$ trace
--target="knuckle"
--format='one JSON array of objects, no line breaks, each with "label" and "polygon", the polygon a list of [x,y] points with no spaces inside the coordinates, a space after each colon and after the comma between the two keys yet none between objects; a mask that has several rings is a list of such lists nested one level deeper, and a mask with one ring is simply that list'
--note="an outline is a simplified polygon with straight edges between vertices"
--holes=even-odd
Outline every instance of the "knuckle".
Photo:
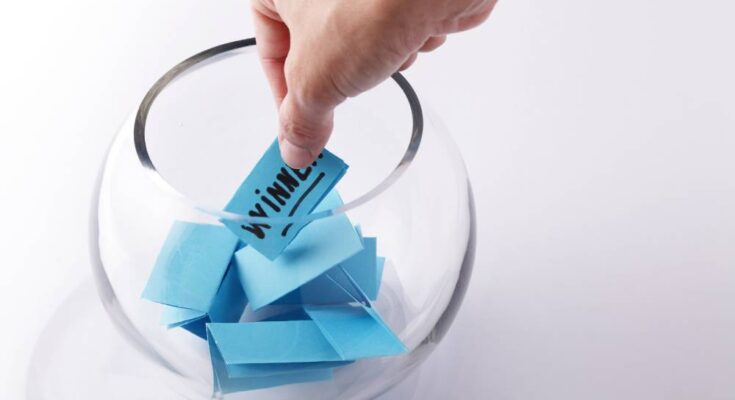
[{"label": "knuckle", "polygon": [[322,138],[328,126],[322,122],[311,118],[304,118],[299,112],[292,112],[283,116],[281,119],[282,128],[289,140],[295,144],[306,147],[312,147],[321,145],[323,140]]},{"label": "knuckle", "polygon": [[328,109],[332,108],[344,100],[345,97],[336,84],[334,76],[341,68],[332,65],[326,60],[308,62],[297,54],[291,54],[287,59],[284,66],[284,72],[289,93],[297,102],[321,109]]}]

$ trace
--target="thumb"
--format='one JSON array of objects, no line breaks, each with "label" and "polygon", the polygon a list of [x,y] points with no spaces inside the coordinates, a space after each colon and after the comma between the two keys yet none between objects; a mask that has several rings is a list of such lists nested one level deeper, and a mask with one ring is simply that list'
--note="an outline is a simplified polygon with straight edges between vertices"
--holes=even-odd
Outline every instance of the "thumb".
[{"label": "thumb", "polygon": [[288,93],[281,104],[279,112],[280,127],[279,140],[281,155],[286,164],[293,168],[304,168],[316,159],[327,143],[333,127],[333,107],[326,107],[300,101],[292,93]]},{"label": "thumb", "polygon": [[395,36],[396,28],[385,27],[385,18],[378,18],[379,22],[368,24],[378,12],[373,0],[359,1],[327,0],[275,0],[281,17],[288,27],[290,36],[290,46],[283,66],[286,85],[286,95],[279,109],[280,128],[279,139],[282,158],[292,168],[304,168],[314,161],[326,144],[332,131],[335,108],[348,97],[354,96],[376,85],[398,69],[409,54],[396,51],[386,44],[385,38]]}]

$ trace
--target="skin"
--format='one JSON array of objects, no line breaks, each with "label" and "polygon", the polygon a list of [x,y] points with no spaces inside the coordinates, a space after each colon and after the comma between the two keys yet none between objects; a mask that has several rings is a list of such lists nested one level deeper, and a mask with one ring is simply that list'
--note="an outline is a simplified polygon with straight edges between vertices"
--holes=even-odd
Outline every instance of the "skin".
[{"label": "skin", "polygon": [[332,131],[334,110],[340,103],[373,87],[391,76],[394,72],[408,68],[417,58],[418,53],[435,50],[445,42],[446,35],[476,27],[488,18],[497,0],[252,0],[255,31],[261,63],[279,109],[279,143],[283,160],[292,168],[303,168],[312,162],[325,146]]}]

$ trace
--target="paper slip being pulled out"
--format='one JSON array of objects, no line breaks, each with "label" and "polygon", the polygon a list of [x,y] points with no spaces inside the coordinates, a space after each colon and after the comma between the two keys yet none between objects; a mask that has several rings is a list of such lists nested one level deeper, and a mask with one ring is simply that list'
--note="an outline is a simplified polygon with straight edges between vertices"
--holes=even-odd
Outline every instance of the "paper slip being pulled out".
[{"label": "paper slip being pulled out", "polygon": [[[297,170],[289,168],[281,158],[277,141],[274,141],[239,188],[224,209],[231,212],[252,217],[278,217],[283,218],[303,216],[309,214],[331,190],[345,173],[348,167],[343,161],[325,149],[309,167]],[[270,223],[254,223],[223,220],[224,224],[243,241],[270,260],[275,260],[305,225],[303,223],[278,225]]]}]

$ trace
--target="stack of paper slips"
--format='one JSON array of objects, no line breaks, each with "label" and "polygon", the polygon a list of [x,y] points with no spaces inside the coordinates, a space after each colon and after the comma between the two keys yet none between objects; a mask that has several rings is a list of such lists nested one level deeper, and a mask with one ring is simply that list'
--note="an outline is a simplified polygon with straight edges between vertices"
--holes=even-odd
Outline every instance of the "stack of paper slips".
[{"label": "stack of paper slips", "polygon": [[[407,349],[384,322],[370,302],[378,296],[385,259],[377,256],[377,238],[364,236],[343,213],[311,221],[279,225],[272,223],[241,223],[228,220],[221,226],[176,221],[162,248],[143,294],[144,298],[165,305],[160,322],[169,328],[182,328],[208,341],[214,374],[215,391],[226,393],[330,379],[334,369],[364,358],[391,356],[404,353]],[[333,187],[348,169],[343,161],[325,150],[310,167],[295,171],[284,164],[275,141],[227,205],[226,211],[257,217],[297,217],[313,213],[328,213],[343,204]],[[243,322],[243,313],[248,305],[254,311],[271,309],[288,311],[260,320]]]}]

